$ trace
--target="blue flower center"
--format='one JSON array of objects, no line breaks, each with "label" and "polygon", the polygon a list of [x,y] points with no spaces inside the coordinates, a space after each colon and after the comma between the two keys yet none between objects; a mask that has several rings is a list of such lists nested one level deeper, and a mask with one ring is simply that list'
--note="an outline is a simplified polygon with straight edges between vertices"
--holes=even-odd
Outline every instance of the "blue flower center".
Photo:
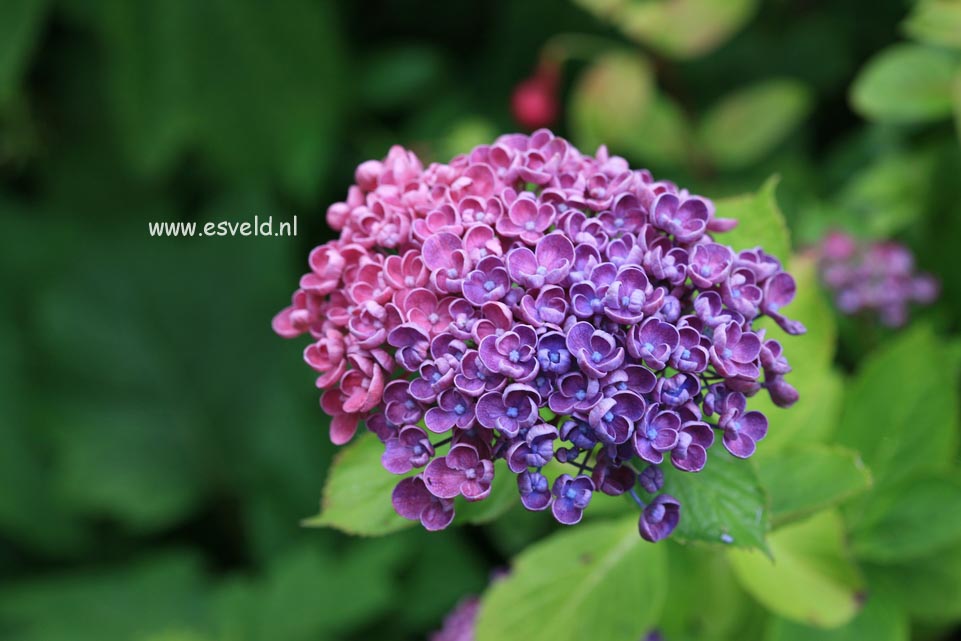
[{"label": "blue flower center", "polygon": [[614,223],[615,227],[619,227],[617,228],[623,227],[624,223],[624,219],[619,217],[615,219]]},{"label": "blue flower center", "polygon": [[684,349],[682,353],[682,358],[686,359],[690,359],[691,355],[691,353],[689,349]]},{"label": "blue flower center", "polygon": [[431,379],[433,383],[437,383],[440,379],[441,378],[441,374],[440,373],[435,371],[432,375]]},{"label": "blue flower center", "polygon": [[653,352],[654,348],[654,345],[650,342],[645,342],[643,347],[645,351],[649,352]]},{"label": "blue flower center", "polygon": [[457,270],[454,268],[450,268],[447,270],[447,274],[448,278],[456,278],[458,274]]},{"label": "blue flower center", "polygon": [[652,440],[652,441],[656,438],[657,434],[657,430],[652,426],[647,427],[646,435],[648,440]]},{"label": "blue flower center", "polygon": [[731,358],[732,354],[732,350],[729,348],[725,348],[722,353],[724,358],[727,359]]},{"label": "blue flower center", "polygon": [[510,418],[517,418],[518,414],[518,409],[515,407],[510,407],[506,408],[506,415]]},{"label": "blue flower center", "polygon": [[515,349],[516,350],[511,350],[508,356],[508,358],[512,363],[516,363],[519,361],[520,357],[519,351]]},{"label": "blue flower center", "polygon": [[573,500],[576,496],[577,494],[575,489],[571,487],[568,487],[564,494],[565,498],[569,500]]},{"label": "blue flower center", "polygon": [[428,318],[429,321],[432,325],[437,323],[439,320],[439,315],[436,313],[431,313]]},{"label": "blue flower center", "polygon": [[609,411],[603,416],[603,420],[608,423],[613,421],[615,417],[614,418],[614,414],[610,411]]},{"label": "blue flower center", "polygon": [[552,363],[558,363],[560,360],[560,353],[555,351],[553,351],[549,353],[549,358]]},{"label": "blue flower center", "polygon": [[525,229],[529,231],[533,231],[535,228],[535,222],[533,221],[528,221],[525,225]]},{"label": "blue flower center", "polygon": [[470,469],[464,470],[464,476],[469,480],[474,480],[476,477],[476,473],[474,469],[472,468],[468,468]]},{"label": "blue flower center", "polygon": [[539,275],[545,275],[547,272],[547,268],[544,266],[538,266],[536,269],[536,273]]},{"label": "blue flower center", "polygon": [[701,276],[706,278],[707,277],[711,274],[711,270],[709,266],[705,265],[701,267],[699,271]]},{"label": "blue flower center", "polygon": [[423,447],[419,442],[412,447],[412,452],[415,456],[419,456],[424,453],[424,449]]},{"label": "blue flower center", "polygon": [[466,409],[463,404],[458,403],[454,408],[454,412],[459,416],[465,415]]},{"label": "blue flower center", "polygon": [[731,293],[732,297],[736,299],[741,297],[741,292],[739,288],[732,288]]},{"label": "blue flower center", "polygon": [[586,390],[581,389],[576,392],[575,391],[575,396],[576,400],[581,401],[582,401],[586,398],[587,394]]},{"label": "blue flower center", "polygon": [[404,404],[407,410],[408,409],[413,409],[415,408],[415,404],[413,400],[411,399],[407,399]]},{"label": "blue flower center", "polygon": [[594,351],[591,356],[591,360],[595,363],[599,363],[602,359],[603,357],[601,353],[597,351]]},{"label": "blue flower center", "polygon": [[621,304],[624,308],[625,307],[629,306],[630,302],[630,298],[628,295],[624,295],[621,299]]},{"label": "blue flower center", "polygon": [[495,288],[495,284],[492,280],[488,280],[484,282],[483,287],[485,291],[490,292]]}]

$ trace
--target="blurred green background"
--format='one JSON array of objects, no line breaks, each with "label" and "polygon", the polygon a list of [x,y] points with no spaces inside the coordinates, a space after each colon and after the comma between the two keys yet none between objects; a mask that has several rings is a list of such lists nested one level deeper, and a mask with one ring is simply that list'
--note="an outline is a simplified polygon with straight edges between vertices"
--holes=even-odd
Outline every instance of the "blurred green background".
[{"label": "blurred green background", "polygon": [[[429,2],[374,0],[363,2],[219,0],[3,0],[0,4],[0,572],[0,639],[135,641],[423,639],[461,597],[484,589],[491,572],[552,526],[518,511],[490,526],[455,528],[433,536],[416,529],[378,539],[356,539],[298,524],[315,512],[333,449],[300,344],[275,338],[268,321],[287,301],[312,247],[330,237],[323,218],[327,205],[343,198],[357,164],[399,143],[439,161],[519,127],[511,112],[511,93],[546,57],[561,65],[559,133],[590,150],[600,142],[664,177],[712,197],[754,190],[771,174],[780,173],[779,199],[799,247],[835,224],[869,237],[894,235],[915,248],[920,265],[943,278],[943,300],[926,314],[943,331],[956,331],[961,317],[961,278],[955,260],[961,232],[961,156],[951,114],[961,112],[961,88],[944,96],[943,81],[959,68],[943,18],[905,23],[914,3],[811,0]],[[297,238],[152,238],[147,221],[251,221],[255,215],[298,220]],[[852,91],[852,84],[875,53],[912,37],[928,42],[908,65]],[[870,347],[853,333],[840,357],[851,368]]]}]

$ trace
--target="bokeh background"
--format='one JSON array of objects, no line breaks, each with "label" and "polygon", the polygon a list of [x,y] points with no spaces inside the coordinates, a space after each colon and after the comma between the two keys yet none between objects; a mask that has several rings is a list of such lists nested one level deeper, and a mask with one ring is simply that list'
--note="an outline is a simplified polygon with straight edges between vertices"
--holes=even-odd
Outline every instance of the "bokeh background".
[{"label": "bokeh background", "polygon": [[[0,639],[136,641],[423,639],[463,596],[480,591],[512,554],[552,529],[548,520],[516,510],[493,524],[428,535],[417,528],[383,538],[361,539],[299,525],[316,510],[333,449],[299,342],[284,342],[270,332],[270,317],[286,304],[311,247],[327,239],[325,207],[344,197],[356,165],[401,142],[428,160],[443,160],[522,125],[511,98],[520,83],[549,69],[557,83],[544,97],[553,128],[587,149],[603,141],[635,163],[713,198],[756,189],[773,173],[781,176],[778,197],[799,248],[836,225],[866,237],[896,237],[915,249],[919,265],[942,278],[942,300],[921,314],[945,333],[959,329],[961,282],[956,246],[961,237],[961,155],[952,117],[952,94],[942,89],[953,31],[935,45],[901,44],[929,51],[879,84],[857,88],[864,67],[880,51],[932,29],[904,19],[917,9],[907,0],[677,0],[538,0],[489,2],[177,0],[3,0],[0,8]],[[158,238],[148,235],[147,221],[251,221],[255,215],[298,220],[297,238]],[[889,336],[842,324],[841,365],[850,368]]]}]

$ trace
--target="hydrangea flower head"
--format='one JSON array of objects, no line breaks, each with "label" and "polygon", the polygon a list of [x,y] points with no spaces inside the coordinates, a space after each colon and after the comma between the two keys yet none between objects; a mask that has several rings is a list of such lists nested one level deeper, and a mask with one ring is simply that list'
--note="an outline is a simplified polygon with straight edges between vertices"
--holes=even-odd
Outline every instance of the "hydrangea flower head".
[{"label": "hydrangea flower head", "polygon": [[931,304],[939,295],[939,283],[932,275],[915,271],[914,256],[908,248],[894,241],[865,243],[843,232],[835,231],[825,235],[817,249],[821,279],[833,295],[838,309],[845,315],[867,314],[876,316],[885,326],[899,327],[907,322],[910,303]]},{"label": "hydrangea flower head", "polygon": [[[712,203],[609,154],[604,147],[588,156],[545,129],[529,135],[507,135],[444,164],[423,165],[413,153],[395,146],[384,160],[362,163],[345,201],[330,206],[326,220],[341,236],[315,249],[290,305],[273,319],[274,330],[283,337],[311,336],[304,358],[317,373],[322,407],[332,417],[331,439],[346,444],[363,422],[384,444],[383,467],[396,474],[417,473],[400,481],[392,495],[396,511],[432,530],[445,528],[454,518],[454,499],[485,500],[495,480],[494,460],[503,459],[515,479],[522,503],[528,510],[549,510],[560,523],[577,524],[596,493],[632,495],[640,505],[639,533],[652,542],[668,536],[682,519],[682,505],[662,490],[667,465],[689,474],[703,470],[719,447],[742,459],[751,456],[769,428],[765,415],[747,409],[747,398],[765,389],[783,407],[797,401],[797,393],[784,378],[790,369],[781,345],[754,327],[758,318],[768,315],[791,335],[805,329],[781,313],[796,291],[794,280],[762,247],[738,252],[718,239],[736,223],[716,217]],[[637,485],[655,497],[645,505],[634,491]]]}]

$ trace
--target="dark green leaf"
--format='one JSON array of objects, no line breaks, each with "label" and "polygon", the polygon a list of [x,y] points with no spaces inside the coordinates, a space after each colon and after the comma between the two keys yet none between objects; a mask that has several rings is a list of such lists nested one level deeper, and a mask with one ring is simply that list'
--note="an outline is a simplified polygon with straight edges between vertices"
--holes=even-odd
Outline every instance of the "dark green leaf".
[{"label": "dark green leaf", "polygon": [[653,627],[662,606],[667,577],[664,546],[646,543],[639,536],[635,519],[585,524],[556,534],[530,547],[515,560],[508,577],[494,583],[484,596],[476,630],[477,641],[578,641],[589,638],[606,639],[637,639]]},{"label": "dark green leaf", "polygon": [[872,493],[854,513],[852,528],[852,549],[859,559],[879,563],[902,563],[915,558],[926,556],[946,547],[961,543],[961,480],[936,477],[906,482],[882,492]]},{"label": "dark green leaf", "polygon": [[0,4],[0,105],[8,101],[17,89],[21,78],[33,49],[48,6],[48,0],[7,0]]},{"label": "dark green leaf", "polygon": [[717,443],[709,452],[707,465],[702,472],[692,473],[677,470],[671,465],[663,465],[665,476],[664,492],[674,496],[682,505],[681,521],[673,535],[674,539],[681,542],[699,541],[719,544],[726,542],[736,547],[766,549],[765,537],[768,527],[767,497],[759,482],[753,463],[733,457]]},{"label": "dark green leaf", "polygon": [[872,589],[882,589],[892,594],[901,607],[912,617],[929,623],[946,624],[961,618],[961,545],[956,545],[926,557],[895,565],[884,565],[864,564],[865,572]]}]

